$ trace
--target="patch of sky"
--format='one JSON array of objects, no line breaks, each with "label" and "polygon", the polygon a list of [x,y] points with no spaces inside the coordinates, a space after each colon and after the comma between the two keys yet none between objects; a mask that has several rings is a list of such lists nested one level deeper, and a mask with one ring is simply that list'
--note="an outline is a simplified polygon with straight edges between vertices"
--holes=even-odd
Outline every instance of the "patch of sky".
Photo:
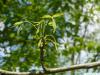
[{"label": "patch of sky", "polygon": [[0,31],[3,31],[5,27],[5,26],[4,22],[0,22]]}]

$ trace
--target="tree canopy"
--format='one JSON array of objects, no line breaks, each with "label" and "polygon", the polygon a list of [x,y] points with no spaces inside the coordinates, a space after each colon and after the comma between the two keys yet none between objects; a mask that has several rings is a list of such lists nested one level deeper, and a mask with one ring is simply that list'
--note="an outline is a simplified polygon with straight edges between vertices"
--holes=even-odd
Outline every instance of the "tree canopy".
[{"label": "tree canopy", "polygon": [[[43,67],[53,68],[57,67],[66,66],[64,65],[69,66],[77,64],[92,62],[95,62],[100,60],[100,24],[100,13],[100,1],[98,0],[0,0],[0,68],[4,70],[10,71],[14,71],[27,72],[33,70],[43,70]],[[79,75],[76,73],[82,73],[81,69],[76,71],[78,72],[73,71],[69,74],[72,75]],[[99,72],[100,68],[96,68],[91,69],[96,72]],[[88,72],[89,70],[87,69],[82,72]],[[65,71],[64,73],[58,74],[62,75],[66,74]]]}]

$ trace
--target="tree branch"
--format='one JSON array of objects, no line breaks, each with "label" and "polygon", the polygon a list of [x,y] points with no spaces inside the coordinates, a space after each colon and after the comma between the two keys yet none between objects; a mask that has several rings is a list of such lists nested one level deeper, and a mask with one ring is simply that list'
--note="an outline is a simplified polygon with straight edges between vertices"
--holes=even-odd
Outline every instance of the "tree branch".
[{"label": "tree branch", "polygon": [[95,62],[82,64],[73,65],[69,67],[66,67],[54,68],[49,69],[49,72],[54,73],[62,72],[66,71],[70,71],[80,69],[87,69],[95,67],[100,66],[100,60],[99,62]]},{"label": "tree branch", "polygon": [[65,66],[67,67],[54,68],[46,68],[46,72],[42,73],[41,71],[39,72],[14,72],[2,70],[0,68],[0,75],[40,75],[49,74],[62,72],[75,70],[80,69],[87,69],[96,67],[100,66],[100,60],[99,62],[95,62],[82,64],[73,65],[69,67]]},{"label": "tree branch", "polygon": [[44,51],[45,41],[43,37],[42,36],[41,41],[42,43],[40,47],[40,62],[44,72],[45,71],[46,71],[44,64]]}]

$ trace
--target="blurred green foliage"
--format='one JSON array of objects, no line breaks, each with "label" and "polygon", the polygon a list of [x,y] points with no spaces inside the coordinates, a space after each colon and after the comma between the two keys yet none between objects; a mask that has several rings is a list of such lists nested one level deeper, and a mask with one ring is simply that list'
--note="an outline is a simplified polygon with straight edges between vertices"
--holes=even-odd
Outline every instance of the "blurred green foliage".
[{"label": "blurred green foliage", "polygon": [[[4,50],[4,56],[0,56],[0,63],[1,63],[0,67],[6,70],[16,71],[16,67],[19,67],[19,70],[22,71],[29,71],[33,64],[37,67],[39,68],[41,67],[40,62],[40,57],[39,59],[40,52],[39,47],[42,43],[41,41],[41,37],[44,37],[46,43],[45,46],[45,65],[48,67],[58,67],[60,63],[60,60],[58,60],[61,53],[67,60],[67,57],[73,53],[78,53],[82,50],[92,52],[100,52],[100,46],[95,39],[96,38],[92,38],[87,29],[91,21],[94,21],[94,11],[100,11],[100,5],[99,7],[100,1],[98,0],[0,0],[0,21],[5,23],[5,27],[3,31],[0,31],[0,48],[3,48]],[[62,44],[65,47],[61,47]],[[80,31],[83,30],[83,32]],[[63,42],[61,41],[62,39],[63,41]],[[83,23],[83,28],[82,26]]]}]

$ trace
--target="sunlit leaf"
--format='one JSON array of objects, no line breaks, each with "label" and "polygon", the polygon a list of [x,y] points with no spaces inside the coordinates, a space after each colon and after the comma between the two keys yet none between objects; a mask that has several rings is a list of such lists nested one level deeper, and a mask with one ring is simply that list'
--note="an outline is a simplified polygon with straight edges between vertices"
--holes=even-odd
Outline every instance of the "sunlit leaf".
[{"label": "sunlit leaf", "polygon": [[56,23],[54,19],[52,17],[52,21],[53,31],[54,33],[56,29]]},{"label": "sunlit leaf", "polygon": [[13,25],[18,26],[20,25],[23,24],[23,21],[19,21],[21,22],[17,22]]},{"label": "sunlit leaf", "polygon": [[45,15],[41,18],[48,18],[48,19],[53,17],[49,16],[51,15]]},{"label": "sunlit leaf", "polygon": [[42,40],[40,39],[38,43],[38,47],[41,47],[42,45]]},{"label": "sunlit leaf", "polygon": [[39,29],[38,27],[36,33],[37,34],[38,34],[40,30]]},{"label": "sunlit leaf", "polygon": [[58,17],[63,15],[63,13],[58,13],[52,16],[55,17],[53,18]]},{"label": "sunlit leaf", "polygon": [[52,26],[53,22],[49,22],[48,25],[51,26]]}]

